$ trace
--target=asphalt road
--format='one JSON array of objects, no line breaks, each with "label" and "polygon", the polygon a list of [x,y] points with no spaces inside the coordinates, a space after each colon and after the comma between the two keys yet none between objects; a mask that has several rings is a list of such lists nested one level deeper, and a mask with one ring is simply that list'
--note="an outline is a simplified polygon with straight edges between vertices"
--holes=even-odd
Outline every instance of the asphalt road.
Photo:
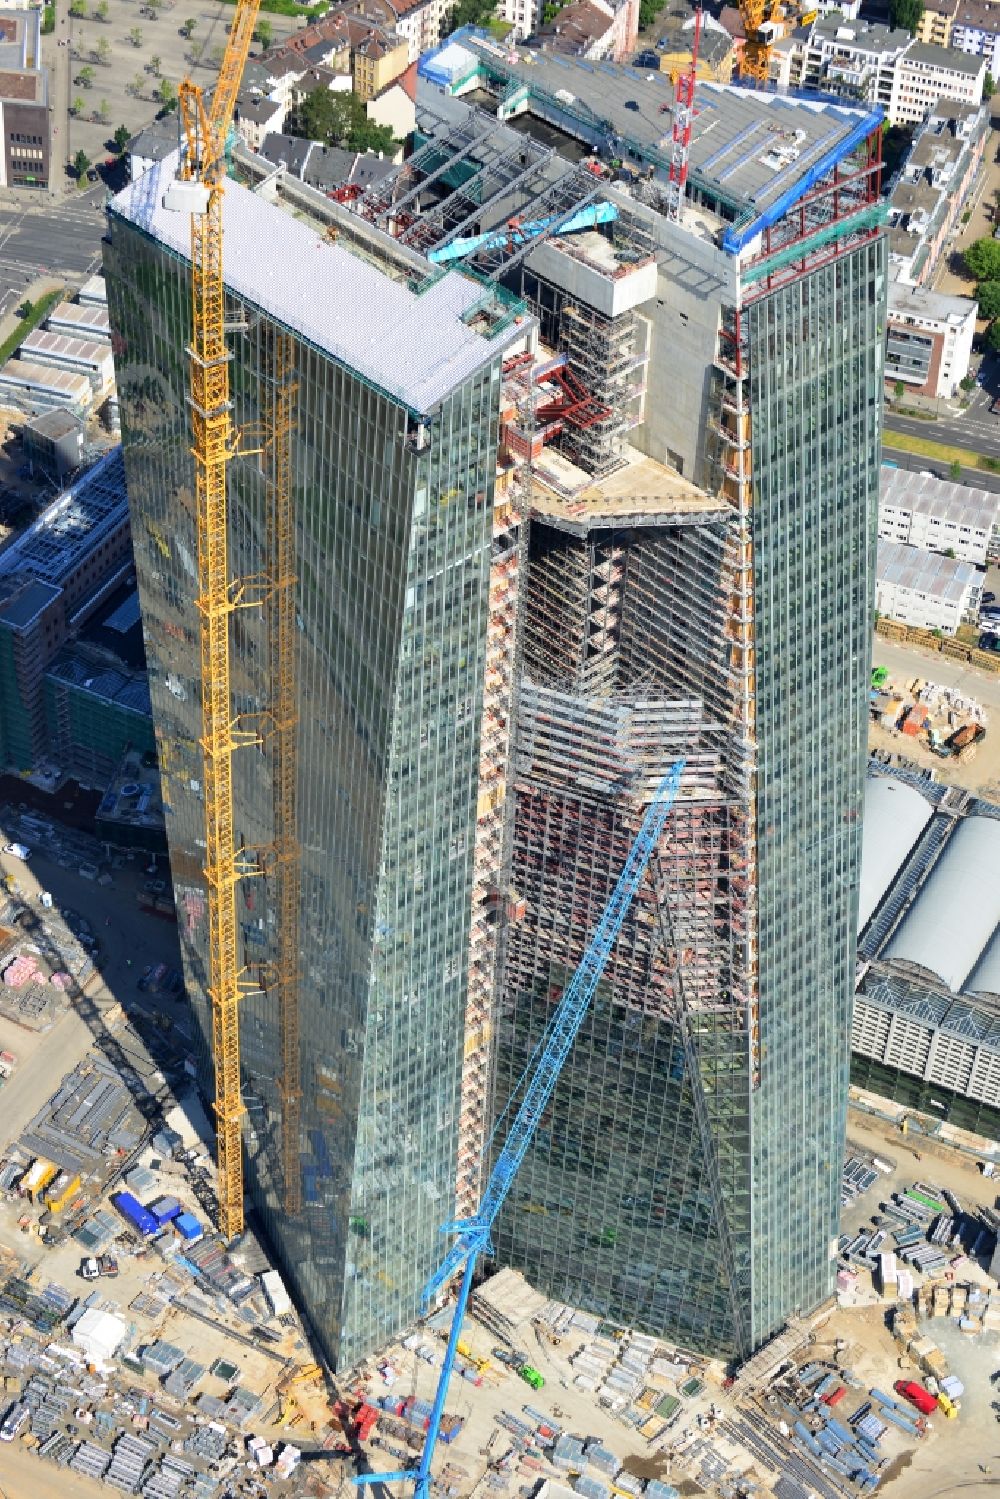
[{"label": "asphalt road", "polygon": [[26,287],[41,276],[56,275],[80,283],[99,266],[100,244],[105,224],[103,205],[105,190],[101,183],[90,190],[56,204],[34,203],[24,208],[0,208],[0,316],[9,311],[24,294]]}]

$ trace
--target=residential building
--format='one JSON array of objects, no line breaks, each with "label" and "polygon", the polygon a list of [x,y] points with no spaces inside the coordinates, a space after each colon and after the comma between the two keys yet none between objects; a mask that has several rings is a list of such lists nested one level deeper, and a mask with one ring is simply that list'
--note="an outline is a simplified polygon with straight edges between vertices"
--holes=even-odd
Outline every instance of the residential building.
[{"label": "residential building", "polygon": [[1000,76],[1000,5],[989,0],[960,0],[953,20],[950,41],[951,46],[975,57],[982,57],[989,72],[995,77]]},{"label": "residential building", "polygon": [[0,9],[0,187],[48,188],[50,161],[50,141],[48,73],[41,60],[41,9]]},{"label": "residential building", "polygon": [[915,546],[880,539],[878,545],[878,566],[875,604],[879,612],[904,624],[953,636],[962,622],[976,623],[982,598],[984,574],[971,565]]},{"label": "residential building", "polygon": [[947,47],[951,45],[952,25],[961,0],[924,0],[917,28],[917,39],[922,42]]},{"label": "residential building", "polygon": [[991,491],[937,479],[929,473],[916,473],[903,469],[883,467],[881,473],[878,535],[880,539],[905,544],[925,551],[949,554],[962,561],[985,569],[990,555],[994,533],[1000,520],[1000,496]]},{"label": "residential building", "polygon": [[847,21],[838,11],[816,19],[807,31],[800,30],[775,42],[771,56],[771,80],[781,88],[814,88],[881,105],[891,125],[919,124],[940,99],[978,106],[981,102],[986,70],[986,62],[947,48],[915,41],[907,31],[861,20]]},{"label": "residential building", "polygon": [[281,132],[287,111],[285,105],[279,98],[268,96],[240,98],[237,108],[237,125],[241,138],[249,150],[260,153],[266,136]]},{"label": "residential building", "polygon": [[[544,21],[544,0],[498,0],[497,13],[500,18],[510,23],[513,29],[511,41],[530,37],[547,38],[550,50],[565,50],[569,55],[603,57],[623,60],[635,50],[638,38],[639,10],[638,0],[571,0],[551,22]],[[567,13],[558,32],[553,25]],[[557,45],[559,37],[565,39],[565,48]]]},{"label": "residential building", "polygon": [[851,1079],[856,1088],[927,1114],[932,1119],[997,1140],[1000,1136],[1000,911],[996,870],[1000,849],[1000,807],[929,776],[872,766],[866,787],[859,923],[859,965],[853,1017]]},{"label": "residential building", "polygon": [[885,378],[889,386],[901,381],[910,391],[929,397],[952,398],[958,393],[961,382],[968,375],[979,305],[973,300],[930,291],[926,286],[916,287],[893,281],[889,289]]},{"label": "residential building", "polygon": [[354,92],[362,102],[367,103],[379,94],[404,73],[410,64],[408,43],[402,35],[373,29],[352,53],[352,75]]},{"label": "residential building", "polygon": [[[724,83],[732,82],[736,53],[733,38],[724,26],[705,13],[698,49],[697,74],[699,79]],[[694,17],[677,17],[675,24],[668,24],[661,33],[660,42],[661,51],[660,68],[673,78],[690,65],[694,25]]]},{"label": "residential building", "polygon": [[990,131],[990,106],[942,101],[931,110],[915,138],[889,197],[890,266],[893,280],[901,286],[928,286],[966,207],[981,167]]},{"label": "residential building", "polygon": [[[340,209],[326,197],[287,176],[275,182],[275,202],[230,182],[224,200],[229,294],[244,312],[232,332],[234,421],[256,429],[266,417],[277,357],[288,358],[297,383],[291,463],[296,571],[299,861],[301,1138],[293,1152],[297,1206],[289,1209],[281,1142],[280,1016],[274,990],[241,1001],[243,1088],[248,1111],[247,1182],[266,1231],[329,1359],[345,1367],[410,1323],[441,1249],[440,1222],[454,1207],[472,917],[485,921],[478,827],[489,815],[479,783],[492,567],[516,554],[509,539],[493,543],[500,361],[531,329],[505,298],[460,275],[428,277],[425,263],[364,230],[365,256],[324,234]],[[160,206],[176,158],[111,203],[105,268],[112,325],[123,340],[117,363],[124,444],[152,691],[187,987],[194,1007],[205,1087],[210,1089],[211,1018],[205,988],[208,937],[202,849],[203,825],[194,474],[188,432],[189,220]],[[267,459],[248,455],[228,467],[233,567],[247,576],[273,570],[266,519],[274,473]],[[273,754],[237,755],[232,771],[236,827],[255,847],[274,841],[278,803]],[[233,640],[244,712],[267,712],[268,617],[248,609]],[[259,882],[240,937],[256,963],[281,958],[275,887]],[[421,264],[426,288],[412,289]]]},{"label": "residential building", "polygon": [[376,124],[386,126],[392,130],[394,139],[402,143],[409,141],[416,124],[416,102],[417,64],[411,64],[404,72],[367,103],[366,110],[369,120]]},{"label": "residential building", "polygon": [[154,120],[135,135],[128,143],[126,149],[129,171],[129,181],[135,182],[153,165],[178,148],[178,122],[176,117],[168,116],[161,120]]},{"label": "residential building", "polygon": [[[616,6],[609,0],[571,0],[570,4],[563,5],[550,20],[536,25],[531,43],[545,51],[598,60],[607,56],[619,60],[633,50],[637,40],[637,12],[631,3]],[[515,9],[521,0],[514,0]]]},{"label": "residential building", "polygon": [[23,772],[50,766],[102,786],[129,744],[152,750],[153,742],[138,607],[105,628],[105,620],[136,594],[128,582],[133,567],[121,450],[115,449],[77,479],[21,536],[0,553],[0,765]]},{"label": "residential building", "polygon": [[[467,1128],[458,1212],[474,1204],[479,1159],[614,883],[658,775],[682,753],[689,768],[658,853],[659,876],[645,885],[496,1230],[497,1255],[553,1297],[718,1355],[756,1346],[790,1314],[829,1295],[838,1211],[872,615],[886,268],[872,163],[877,113],[699,83],[693,116],[688,205],[677,224],[666,215],[672,88],[669,78],[532,51],[529,60],[466,37],[422,64],[417,126],[428,142],[408,163],[398,213],[389,182],[350,210],[426,254],[524,212],[562,216],[599,191],[619,212],[613,229],[556,236],[520,254],[508,235],[490,239],[470,263],[523,297],[540,322],[536,361],[508,364],[501,417],[501,471],[530,518],[521,597],[518,715],[506,790],[512,846],[497,895],[505,956],[495,1016],[496,1113],[480,1124],[474,1077],[462,1099]],[[782,251],[800,232],[797,201],[808,192],[818,212],[794,270]],[[407,210],[433,172],[436,202],[412,223]],[[838,714],[816,735],[814,704],[837,697]],[[496,119],[463,107],[464,91],[496,105]],[[793,597],[795,633],[766,600]],[[461,190],[474,177],[479,198],[500,205],[487,216]]]}]

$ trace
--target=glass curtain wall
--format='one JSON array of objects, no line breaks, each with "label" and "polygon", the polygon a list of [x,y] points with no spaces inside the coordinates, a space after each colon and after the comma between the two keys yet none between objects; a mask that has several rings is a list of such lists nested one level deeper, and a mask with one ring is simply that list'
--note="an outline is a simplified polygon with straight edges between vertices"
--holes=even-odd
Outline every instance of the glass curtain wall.
[{"label": "glass curtain wall", "polygon": [[753,1343],[760,1343],[793,1311],[813,1309],[832,1289],[845,1132],[874,590],[886,295],[884,237],[880,237],[750,306],[743,314],[749,338],[754,497],[753,520],[756,653],[761,1084],[753,1099]]},{"label": "glass curtain wall", "polygon": [[[292,445],[295,527],[300,884],[301,1212],[290,1217],[282,1204],[280,1014],[268,973],[277,953],[277,902],[263,854],[258,877],[241,881],[238,895],[243,959],[257,986],[240,1008],[249,1191],[283,1269],[335,1366],[352,1363],[413,1320],[423,1282],[441,1251],[439,1227],[453,1204],[460,1070],[499,387],[498,356],[431,413],[422,450],[414,439],[413,415],[311,346],[294,338],[295,422]],[[212,1097],[206,979],[195,515],[186,396],[190,310],[188,266],[114,215],[105,256],[136,559],[185,971],[200,1034],[203,1090]],[[272,758],[266,719],[270,673],[264,609],[249,606],[235,613],[232,635],[233,704],[258,741],[237,752],[234,765],[236,833],[252,857],[274,837]],[[268,453],[235,459],[229,470],[231,565],[234,577],[268,577]],[[234,422],[249,434],[259,429],[275,358],[275,325],[255,307],[232,303],[226,313],[241,330],[230,335]]]}]

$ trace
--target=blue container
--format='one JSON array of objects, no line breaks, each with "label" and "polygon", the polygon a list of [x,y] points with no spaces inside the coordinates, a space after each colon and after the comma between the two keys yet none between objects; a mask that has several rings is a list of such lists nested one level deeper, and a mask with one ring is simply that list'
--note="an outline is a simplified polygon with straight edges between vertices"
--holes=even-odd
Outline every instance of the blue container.
[{"label": "blue container", "polygon": [[144,1236],[149,1236],[157,1232],[159,1225],[153,1214],[139,1203],[132,1193],[125,1191],[111,1195],[111,1201],[119,1213]]},{"label": "blue container", "polygon": [[181,1212],[173,1220],[175,1229],[187,1242],[192,1242],[203,1237],[203,1230],[201,1224],[191,1213]]}]

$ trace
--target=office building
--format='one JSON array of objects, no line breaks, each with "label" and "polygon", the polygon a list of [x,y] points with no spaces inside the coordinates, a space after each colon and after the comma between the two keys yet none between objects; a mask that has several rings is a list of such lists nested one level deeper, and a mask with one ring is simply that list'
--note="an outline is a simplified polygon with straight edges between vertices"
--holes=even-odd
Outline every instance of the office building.
[{"label": "office building", "polygon": [[[498,1254],[548,1294],[719,1354],[745,1350],[830,1292],[844,1126],[875,542],[886,267],[871,152],[879,115],[700,84],[690,149],[689,203],[677,224],[668,215],[670,80],[533,52],[530,63],[468,38],[420,64],[428,91],[418,121],[429,142],[399,186],[351,209],[437,258],[458,238],[524,211],[564,216],[594,189],[618,211],[612,227],[556,236],[521,254],[498,234],[470,262],[524,296],[540,322],[536,360],[507,367],[500,456],[531,517],[521,596],[518,717],[508,793],[512,841],[502,887],[505,960],[496,1018],[496,1110],[502,1111],[611,888],[656,779],[677,756],[688,759],[681,797],[664,833],[656,874],[642,890],[497,1230]],[[821,208],[799,255],[796,201],[808,192]],[[431,172],[437,199],[414,224],[406,214]],[[493,100],[496,117],[462,108],[461,92]],[[475,178],[494,215],[482,213],[458,185]],[[846,202],[830,196],[835,174],[851,184]]]},{"label": "office building", "polygon": [[891,281],[889,289],[887,318],[886,379],[889,388],[901,382],[908,392],[935,398],[950,399],[956,396],[968,375],[979,307],[975,300],[932,291],[927,286],[911,286],[899,281]]},{"label": "office building", "polygon": [[122,456],[116,448],[82,475],[19,537],[0,554],[0,765],[26,773],[43,769],[57,775],[75,775],[90,785],[103,786],[128,746],[151,751],[153,740],[139,617],[134,585]]},{"label": "office building", "polygon": [[[456,1209],[462,1070],[485,1057],[466,1045],[468,1007],[483,1000],[470,975],[471,928],[485,941],[481,989],[489,972],[487,835],[499,846],[489,757],[480,772],[484,708],[504,667],[486,633],[507,542],[493,540],[500,360],[529,325],[518,303],[458,274],[432,278],[420,258],[366,237],[362,254],[325,237],[333,206],[325,196],[289,179],[275,204],[234,183],[225,193],[225,239],[231,303],[243,324],[232,336],[234,419],[242,429],[267,419],[281,336],[297,382],[291,456],[296,582],[298,881],[301,1138],[293,1144],[299,1206],[286,1211],[278,1001],[271,988],[240,1002],[248,1187],[287,1277],[332,1362],[346,1367],[410,1323],[441,1250],[440,1224]],[[185,346],[189,339],[188,218],[159,206],[174,163],[168,158],[112,202],[105,265],[111,323],[122,344],[116,359],[129,493],[186,983],[199,1025],[208,1092],[211,1024],[205,990],[207,927],[204,885],[197,559]],[[254,848],[274,847],[277,789],[266,715],[271,689],[267,611],[246,609],[233,628],[233,683],[245,721],[260,724],[260,743],[234,759],[235,836]],[[250,455],[229,466],[230,564],[243,577],[268,572],[269,458]],[[275,883],[264,877],[240,894],[240,952],[255,969],[281,955]]]},{"label": "office building", "polygon": [[0,187],[47,188],[49,184],[50,142],[48,72],[41,63],[41,31],[42,13],[40,9],[0,9]]},{"label": "office building", "polygon": [[[486,1111],[492,1067],[499,1111],[584,947],[661,774],[685,757],[682,795],[497,1232],[498,1253],[548,1292],[715,1353],[743,1353],[831,1291],[844,1136],[875,546],[886,274],[874,112],[701,84],[690,150],[689,199],[678,223],[670,215],[670,80],[608,63],[516,53],[464,37],[421,63],[417,147],[404,167],[359,191],[277,179],[273,204],[235,184],[225,192],[235,422],[253,429],[283,329],[298,385],[293,443],[298,631],[302,1089],[301,1212],[283,1211],[276,1001],[252,994],[241,1005],[249,1187],[287,1278],[338,1366],[352,1363],[407,1324],[441,1249],[438,1225],[475,1207],[493,1118]],[[187,401],[187,224],[161,209],[166,162],[112,203],[106,264],[132,510],[187,983],[207,1035],[195,538]],[[232,567],[240,577],[266,575],[267,456],[236,459],[229,474]],[[234,759],[237,837],[265,850],[275,833],[267,735]],[[233,627],[234,677],[249,722],[265,708],[267,630],[248,608]],[[268,961],[276,942],[268,878],[254,882],[240,923],[247,962]],[[535,242],[506,228],[527,213],[576,228]],[[258,182],[264,164],[237,151],[238,170]],[[810,195],[805,238],[796,205]]]}]

